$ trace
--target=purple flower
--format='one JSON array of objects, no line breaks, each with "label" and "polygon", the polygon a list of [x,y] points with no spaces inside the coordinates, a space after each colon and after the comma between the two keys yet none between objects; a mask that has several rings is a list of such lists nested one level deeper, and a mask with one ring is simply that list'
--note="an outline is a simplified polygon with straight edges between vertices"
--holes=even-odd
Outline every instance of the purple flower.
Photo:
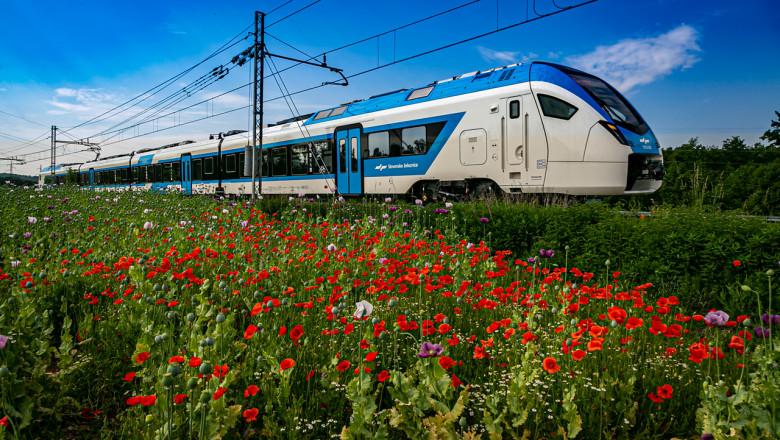
[{"label": "purple flower", "polygon": [[700,436],[702,440],[712,440],[715,438],[713,434],[709,433],[705,433]]},{"label": "purple flower", "polygon": [[415,201],[415,205],[420,206],[424,205],[423,204],[423,201],[419,199],[416,199]]},{"label": "purple flower", "polygon": [[759,326],[754,328],[754,332],[757,338],[769,338],[770,333],[770,329],[761,327],[762,326]]},{"label": "purple flower", "polygon": [[37,221],[38,220],[34,217],[28,217],[27,219],[28,223],[35,224]]},{"label": "purple flower", "polygon": [[485,218],[480,218],[480,222],[483,223],[488,223],[489,221],[489,219]]},{"label": "purple flower", "polygon": [[722,311],[716,311],[714,312],[709,312],[704,319],[707,323],[713,326],[723,326],[729,319],[729,315]]},{"label": "purple flower", "polygon": [[540,250],[540,254],[542,257],[546,257],[550,258],[554,256],[554,251],[552,250],[546,250],[542,249]]},{"label": "purple flower", "polygon": [[29,238],[31,237],[31,233],[29,232],[25,232],[24,235],[25,238]]},{"label": "purple flower", "polygon": [[529,264],[535,264],[536,260],[536,258],[534,257],[530,257],[526,259]]},{"label": "purple flower", "polygon": [[438,344],[432,344],[426,341],[421,344],[420,352],[418,354],[419,357],[424,358],[437,357],[443,353],[443,347]]},{"label": "purple flower", "polygon": [[9,338],[3,335],[0,335],[0,350],[2,350],[6,348],[7,344]]},{"label": "purple flower", "polygon": [[437,208],[439,209],[435,209],[435,213],[438,214],[448,214],[449,212],[449,210],[445,209]]}]

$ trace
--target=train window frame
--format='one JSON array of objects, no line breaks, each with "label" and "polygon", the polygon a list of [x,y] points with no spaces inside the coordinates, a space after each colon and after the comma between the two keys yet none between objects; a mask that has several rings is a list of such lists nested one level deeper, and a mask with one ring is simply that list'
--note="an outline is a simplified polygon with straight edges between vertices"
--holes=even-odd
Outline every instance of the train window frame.
[{"label": "train window frame", "polygon": [[[309,156],[308,147],[306,144],[290,145],[290,175],[305,175],[309,173]],[[302,159],[297,161],[296,156]],[[302,158],[300,155],[302,151]]]},{"label": "train window frame", "polygon": [[[544,94],[538,94],[537,97],[539,100],[543,115],[548,117],[565,120],[569,120],[577,113],[578,109],[577,107],[559,98]],[[561,110],[560,105],[563,105],[567,107],[567,116],[562,113],[558,114],[555,112]]]},{"label": "train window frame", "polygon": [[518,100],[514,100],[509,102],[509,115],[510,119],[516,119],[520,117],[520,101]]},{"label": "train window frame", "polygon": [[359,137],[350,137],[350,152],[351,166],[352,164],[351,171],[353,173],[357,173],[359,170],[360,151],[359,150]]},{"label": "train window frame", "polygon": [[203,181],[203,166],[202,159],[192,159],[192,181]]},{"label": "train window frame", "polygon": [[232,174],[236,172],[236,159],[235,154],[231,154],[224,157],[225,171],[225,173],[230,174]]},{"label": "train window frame", "polygon": [[262,177],[270,177],[271,164],[270,157],[270,153],[269,149],[263,149],[261,153],[261,173]]},{"label": "train window frame", "polygon": [[251,176],[251,173],[245,173],[245,153],[240,153],[237,155],[238,159],[237,162],[239,174],[242,178],[243,177]]},{"label": "train window frame", "polygon": [[[402,128],[400,137],[401,141],[401,155],[404,156],[425,154],[428,150],[427,128],[424,124],[419,126],[415,126]],[[424,147],[422,151],[415,151],[412,147],[411,152],[407,152],[405,146],[411,146],[407,141],[406,134],[414,130],[418,130],[422,128],[423,132],[422,137],[416,136],[414,138],[415,141],[421,139],[422,139]]]},{"label": "train window frame", "polygon": [[411,91],[405,100],[408,101],[424,98],[429,96],[435,87],[435,85],[425,87],[416,89]]},{"label": "train window frame", "polygon": [[[335,157],[333,153],[332,142],[331,140],[325,140],[321,141],[317,141],[313,142],[313,147],[316,155],[320,157],[322,164],[315,159],[316,172],[319,174],[333,173],[333,166]],[[324,165],[325,173],[320,167]]]},{"label": "train window frame", "polygon": [[[280,147],[271,148],[271,156],[270,154],[271,162],[270,166],[271,168],[271,176],[289,176],[289,164],[288,151],[287,146],[282,146]],[[277,158],[282,159],[284,164],[283,171],[281,165],[281,161],[277,162],[276,160]]]},{"label": "train window frame", "polygon": [[214,158],[212,157],[207,157],[205,158],[204,159],[204,165],[203,169],[204,173],[204,176],[209,175],[213,175],[214,173]]},{"label": "train window frame", "polygon": [[177,182],[182,180],[181,177],[181,161],[177,161],[172,163],[172,181]]},{"label": "train window frame", "polygon": [[338,142],[338,152],[337,152],[339,159],[339,173],[345,173],[347,170],[347,161],[346,142],[346,138],[341,138]]},{"label": "train window frame", "polygon": [[132,171],[132,178],[133,182],[138,182],[139,180],[139,171],[138,167],[133,167],[131,173]]},{"label": "train window frame", "polygon": [[171,163],[164,163],[162,166],[162,177],[161,181],[164,182],[171,182],[172,180],[172,168]]},{"label": "train window frame", "polygon": [[[366,157],[373,158],[390,157],[390,131],[380,131],[367,134],[367,148],[370,154]],[[383,145],[379,145],[375,146],[375,142],[378,143],[383,140],[387,142]]]}]

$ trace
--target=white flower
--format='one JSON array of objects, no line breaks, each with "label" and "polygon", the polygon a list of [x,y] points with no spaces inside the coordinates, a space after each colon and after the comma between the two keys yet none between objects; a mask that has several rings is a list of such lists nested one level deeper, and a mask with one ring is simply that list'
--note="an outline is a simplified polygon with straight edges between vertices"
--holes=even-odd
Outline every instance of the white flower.
[{"label": "white flower", "polygon": [[149,230],[153,228],[153,224],[150,222],[148,221],[144,223],[143,228],[145,230]]},{"label": "white flower", "polygon": [[373,310],[373,305],[365,300],[363,300],[354,304],[358,307],[353,315],[359,319],[370,316],[370,315]]},{"label": "white flower", "polygon": [[37,223],[37,219],[34,217],[28,217],[27,219],[28,223],[34,224]]}]

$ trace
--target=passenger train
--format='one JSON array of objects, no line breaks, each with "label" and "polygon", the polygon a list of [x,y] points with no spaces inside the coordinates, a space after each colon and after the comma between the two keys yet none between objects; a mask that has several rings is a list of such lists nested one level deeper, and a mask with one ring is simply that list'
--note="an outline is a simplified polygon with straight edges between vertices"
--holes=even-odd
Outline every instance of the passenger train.
[{"label": "passenger train", "polygon": [[[603,80],[579,70],[545,62],[531,62],[465,74],[417,88],[399,90],[356,101],[263,127],[261,152],[256,159],[261,194],[406,195],[429,199],[498,192],[510,193],[557,193],[575,195],[609,195],[649,193],[659,189],[664,175],[663,157],[656,137],[644,119],[623,96]],[[186,141],[151,149],[143,149],[80,164],[61,165],[54,170],[55,182],[61,181],[70,169],[77,173],[79,185],[98,188],[181,191],[185,193],[252,194],[251,174],[253,150],[246,132],[230,132],[205,142]],[[49,183],[52,171],[48,168],[41,170],[40,184]]]}]

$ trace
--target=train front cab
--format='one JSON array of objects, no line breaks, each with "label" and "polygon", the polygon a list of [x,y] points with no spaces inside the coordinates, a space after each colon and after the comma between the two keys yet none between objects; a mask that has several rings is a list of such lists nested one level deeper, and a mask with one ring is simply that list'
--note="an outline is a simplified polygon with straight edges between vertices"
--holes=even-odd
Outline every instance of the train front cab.
[{"label": "train front cab", "polygon": [[626,99],[605,82],[591,75],[566,67],[544,63],[533,63],[529,71],[531,92],[505,99],[505,136],[504,149],[506,172],[510,182],[509,192],[535,192],[562,193],[575,195],[649,193],[659,189],[664,172],[661,152],[656,138],[646,123]]}]

